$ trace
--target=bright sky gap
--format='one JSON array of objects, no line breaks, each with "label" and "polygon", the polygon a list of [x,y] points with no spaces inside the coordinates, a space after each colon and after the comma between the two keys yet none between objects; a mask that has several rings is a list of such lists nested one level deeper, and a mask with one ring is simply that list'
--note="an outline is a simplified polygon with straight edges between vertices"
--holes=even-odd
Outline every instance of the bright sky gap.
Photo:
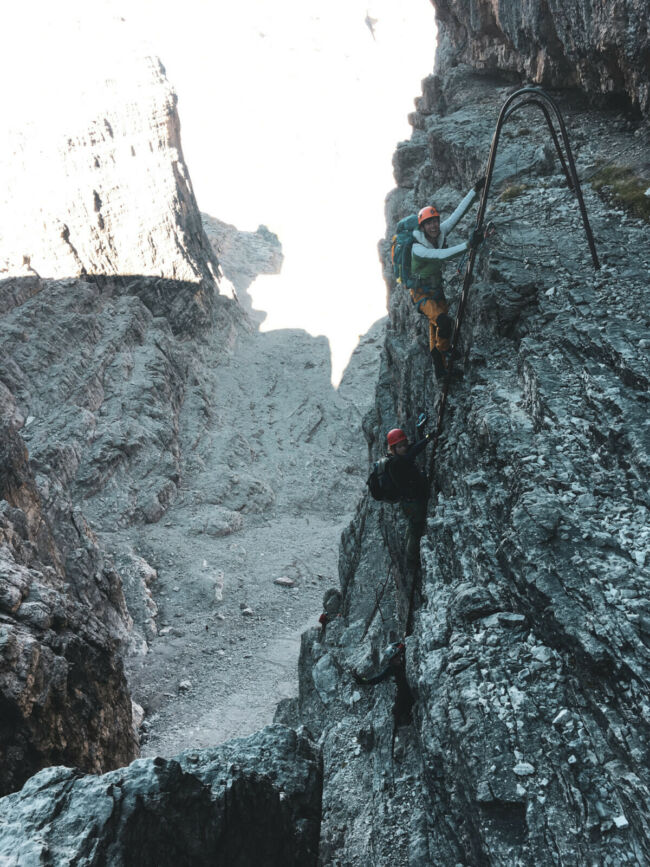
[{"label": "bright sky gap", "polygon": [[[332,379],[336,384],[360,335],[386,313],[385,291],[376,245],[385,232],[384,197],[394,185],[391,160],[397,142],[411,136],[407,118],[424,77],[431,73],[436,35],[432,6],[425,0],[334,0],[326,5],[314,0],[252,0],[239,4],[210,0],[187,0],[181,8],[168,0],[105,0],[91,4],[65,0],[56,6],[37,0],[9,12],[13,32],[28,40],[30,58],[41,58],[41,64],[27,64],[21,39],[8,47],[19,73],[13,93],[14,122],[34,108],[33,96],[42,90],[44,60],[66,75],[67,86],[51,109],[62,119],[75,105],[74,91],[92,71],[93,57],[102,51],[153,53],[160,57],[178,95],[184,153],[200,210],[249,231],[263,223],[279,235],[285,258],[281,275],[258,278],[251,291],[255,308],[268,312],[261,329],[298,328],[329,338],[332,351]],[[105,21],[122,16],[129,32],[128,44],[111,46]]]}]

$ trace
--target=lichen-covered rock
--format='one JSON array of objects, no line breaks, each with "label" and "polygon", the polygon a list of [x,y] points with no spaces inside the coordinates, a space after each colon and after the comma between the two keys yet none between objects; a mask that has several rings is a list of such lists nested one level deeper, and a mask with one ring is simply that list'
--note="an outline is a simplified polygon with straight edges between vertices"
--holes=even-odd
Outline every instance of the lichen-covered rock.
[{"label": "lichen-covered rock", "polygon": [[20,791],[0,801],[0,860],[7,864],[31,864],[127,865],[136,863],[160,867],[182,864],[246,867],[253,864],[301,867],[317,863],[320,816],[321,769],[318,751],[306,732],[271,725],[250,738],[235,740],[209,750],[189,751],[173,759],[141,759],[124,768],[101,776],[84,776],[70,768],[52,767],[34,776]]}]

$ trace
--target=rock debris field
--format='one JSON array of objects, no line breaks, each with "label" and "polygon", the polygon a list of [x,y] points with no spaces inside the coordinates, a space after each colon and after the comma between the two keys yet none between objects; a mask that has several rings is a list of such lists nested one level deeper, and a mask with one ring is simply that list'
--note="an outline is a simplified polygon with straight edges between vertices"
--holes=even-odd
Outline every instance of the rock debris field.
[{"label": "rock debris field", "polygon": [[[104,535],[109,548],[115,551],[131,546],[151,571],[149,583],[157,607],[156,630],[146,653],[135,652],[127,661],[127,674],[135,703],[142,707],[141,754],[171,756],[186,748],[200,748],[253,732],[272,721],[277,701],[297,693],[297,668],[301,631],[318,623],[324,590],[338,584],[338,544],[365,484],[367,458],[361,427],[362,409],[371,403],[380,343],[378,325],[358,347],[338,393],[330,384],[327,341],[294,330],[243,335],[227,365],[218,366],[219,430],[206,432],[178,498],[158,523]],[[242,476],[233,479],[224,499],[223,463],[242,467]],[[245,470],[255,473],[254,484]]]}]

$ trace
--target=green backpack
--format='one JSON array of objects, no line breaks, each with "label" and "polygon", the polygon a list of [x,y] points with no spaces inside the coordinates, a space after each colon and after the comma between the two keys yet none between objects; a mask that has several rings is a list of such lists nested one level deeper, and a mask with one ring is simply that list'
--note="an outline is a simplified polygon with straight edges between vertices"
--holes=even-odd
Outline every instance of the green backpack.
[{"label": "green backpack", "polygon": [[392,237],[391,254],[391,260],[393,267],[393,272],[397,282],[410,289],[417,285],[417,280],[411,274],[411,250],[414,240],[412,232],[418,228],[418,219],[416,214],[412,214],[399,221],[396,228],[396,234]]}]

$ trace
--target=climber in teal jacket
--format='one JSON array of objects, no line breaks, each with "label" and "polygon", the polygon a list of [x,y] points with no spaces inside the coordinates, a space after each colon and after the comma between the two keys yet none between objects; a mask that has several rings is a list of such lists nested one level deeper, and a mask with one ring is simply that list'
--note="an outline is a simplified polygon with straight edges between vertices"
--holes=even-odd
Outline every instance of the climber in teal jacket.
[{"label": "climber in teal jacket", "polygon": [[450,247],[445,247],[449,235],[474,202],[484,185],[485,178],[481,177],[448,218],[441,223],[439,211],[433,206],[423,207],[418,214],[418,229],[413,231],[414,241],[411,252],[411,274],[416,280],[416,286],[410,290],[411,296],[419,311],[429,319],[429,346],[437,377],[444,376],[448,365],[453,322],[448,313],[448,304],[444,294],[444,283],[443,270],[446,262],[463,254],[470,246],[477,246],[483,240],[472,235],[469,240]]}]

